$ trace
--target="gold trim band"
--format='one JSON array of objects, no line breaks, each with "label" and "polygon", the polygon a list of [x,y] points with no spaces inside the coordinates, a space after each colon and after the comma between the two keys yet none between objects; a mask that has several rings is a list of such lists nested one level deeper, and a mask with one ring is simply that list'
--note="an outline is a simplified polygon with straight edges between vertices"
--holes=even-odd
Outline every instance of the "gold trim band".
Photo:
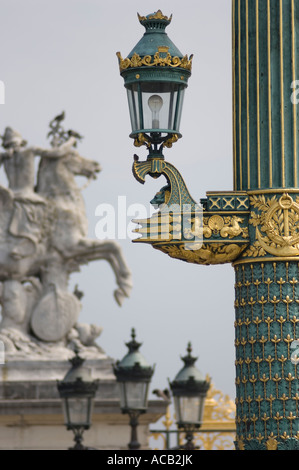
[{"label": "gold trim band", "polygon": [[238,265],[245,264],[263,263],[264,264],[267,262],[280,262],[278,261],[287,262],[292,261],[299,262],[299,256],[297,257],[287,257],[289,258],[281,257],[270,257],[266,258],[266,257],[253,258],[247,259],[237,260],[231,264],[233,267]]},{"label": "gold trim band", "polygon": [[119,60],[119,67],[121,72],[129,68],[138,68],[143,66],[147,67],[162,66],[168,66],[172,68],[182,68],[191,71],[192,67],[193,54],[189,58],[186,54],[181,60],[178,56],[172,57],[168,51],[165,58],[160,55],[161,51],[159,49],[152,58],[152,55],[147,55],[142,58],[135,52],[132,57],[123,59],[120,52],[117,52],[116,54]]},{"label": "gold trim band", "polygon": [[279,188],[275,189],[270,189],[256,190],[252,190],[248,191],[247,195],[260,194],[265,194],[270,193],[268,194],[279,193],[298,193],[299,195],[299,188]]}]

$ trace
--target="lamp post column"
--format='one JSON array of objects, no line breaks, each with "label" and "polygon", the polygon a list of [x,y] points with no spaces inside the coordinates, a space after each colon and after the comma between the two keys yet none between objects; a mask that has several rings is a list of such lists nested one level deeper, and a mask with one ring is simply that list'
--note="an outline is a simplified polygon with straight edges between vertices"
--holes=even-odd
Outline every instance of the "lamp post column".
[{"label": "lamp post column", "polygon": [[[152,200],[160,208],[151,218],[134,221],[140,226],[134,231],[141,236],[134,243],[149,244],[173,258],[194,264],[209,265],[232,263],[235,269],[236,351],[237,429],[236,448],[242,450],[286,450],[299,449],[299,389],[298,385],[299,325],[299,120],[297,101],[299,85],[296,75],[299,70],[299,0],[232,0],[233,52],[233,109],[234,191],[209,191],[199,207],[191,196],[181,175],[175,167],[163,159],[162,148],[171,146],[182,135],[167,114],[171,125],[155,130],[157,120],[153,118],[149,128],[141,124],[146,121],[148,91],[156,93],[149,100],[156,100],[156,94],[163,93],[165,104],[175,92],[181,98],[191,72],[192,57],[184,56],[167,40],[163,30],[171,21],[160,12],[140,18],[146,29],[144,37],[125,60],[118,53],[120,69],[128,94],[134,142],[136,146],[145,145],[150,149],[147,161],[139,161],[139,156],[134,155],[133,174],[142,185],[147,174],[154,178],[164,175],[168,185],[163,187]],[[181,102],[178,98],[176,110],[181,110]],[[156,148],[158,140],[161,146],[158,153]],[[191,209],[186,217],[185,206]]]},{"label": "lamp post column", "polygon": [[299,426],[298,421],[298,405],[299,395],[296,344],[299,334],[299,237],[298,233],[299,205],[298,173],[299,167],[298,107],[296,103],[295,82],[299,64],[299,0],[232,0],[233,28],[233,110],[234,150],[234,190],[247,192],[250,206],[249,227],[250,245],[240,259],[234,262],[236,277],[235,292],[236,334],[237,446],[239,450],[272,449],[290,450],[298,447]]}]

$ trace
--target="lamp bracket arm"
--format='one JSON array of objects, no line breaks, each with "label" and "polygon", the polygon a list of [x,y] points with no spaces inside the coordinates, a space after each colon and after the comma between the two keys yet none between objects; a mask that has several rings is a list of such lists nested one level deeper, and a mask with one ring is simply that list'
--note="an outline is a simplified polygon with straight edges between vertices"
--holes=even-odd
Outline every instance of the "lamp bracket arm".
[{"label": "lamp bracket arm", "polygon": [[140,161],[138,156],[134,154],[133,173],[136,180],[142,184],[146,183],[144,178],[148,175],[155,179],[163,175],[164,175],[167,181],[167,195],[165,203],[168,207],[177,205],[182,210],[184,205],[189,205],[194,211],[199,205],[191,196],[184,180],[179,171],[171,164],[167,162],[162,158],[157,158],[151,157],[144,161]]}]

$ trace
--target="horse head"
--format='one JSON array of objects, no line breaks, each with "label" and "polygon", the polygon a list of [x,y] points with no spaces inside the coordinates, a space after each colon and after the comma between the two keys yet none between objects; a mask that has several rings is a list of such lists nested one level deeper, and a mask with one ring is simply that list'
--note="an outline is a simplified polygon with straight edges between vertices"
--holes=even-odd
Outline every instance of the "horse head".
[{"label": "horse head", "polygon": [[62,164],[68,169],[68,171],[76,176],[84,176],[90,179],[96,179],[97,175],[101,170],[100,164],[97,161],[88,159],[80,155],[78,151],[74,148],[71,148],[69,152],[61,160]]}]

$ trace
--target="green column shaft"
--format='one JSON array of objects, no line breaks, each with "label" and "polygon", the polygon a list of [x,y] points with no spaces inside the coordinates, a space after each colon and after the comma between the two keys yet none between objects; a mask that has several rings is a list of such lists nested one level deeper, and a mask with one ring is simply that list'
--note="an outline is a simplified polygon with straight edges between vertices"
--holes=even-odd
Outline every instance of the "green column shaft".
[{"label": "green column shaft", "polygon": [[299,117],[297,104],[292,102],[291,97],[295,90],[291,88],[292,83],[299,78],[299,0],[232,0],[233,46],[233,123],[234,145],[234,190],[241,190],[297,187],[299,179]]},{"label": "green column shaft", "polygon": [[294,343],[299,333],[298,303],[299,295],[299,262],[268,262],[263,263],[249,263],[236,266],[236,300],[235,304],[236,314],[236,370],[237,440],[249,448],[256,449],[277,444],[282,449],[296,442],[299,430],[298,415],[299,389],[298,382],[298,370],[299,366],[294,359],[299,346]]},{"label": "green column shaft", "polygon": [[260,449],[299,449],[299,420],[298,405],[299,395],[297,363],[295,359],[299,332],[299,251],[298,238],[299,200],[297,188],[299,180],[299,119],[296,90],[299,77],[299,0],[232,0],[233,49],[233,131],[234,153],[234,190],[248,192],[250,205],[249,229],[250,247],[235,264],[236,278],[236,299],[235,303],[236,319],[236,396],[237,448],[249,450]]}]

